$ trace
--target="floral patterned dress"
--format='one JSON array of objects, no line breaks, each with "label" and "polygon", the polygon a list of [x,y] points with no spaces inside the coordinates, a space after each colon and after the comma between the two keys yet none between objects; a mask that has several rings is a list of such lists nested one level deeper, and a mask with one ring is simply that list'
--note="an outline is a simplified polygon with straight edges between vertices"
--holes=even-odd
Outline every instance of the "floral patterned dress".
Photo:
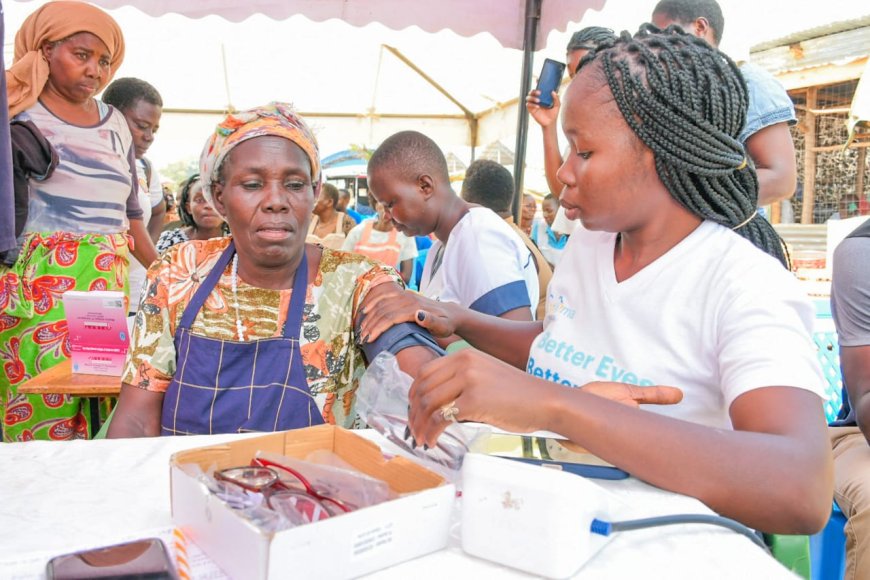
[{"label": "floral patterned dress", "polygon": [[[31,180],[29,212],[18,260],[10,269],[0,269],[0,408],[2,441],[63,440],[89,437],[93,420],[91,407],[85,399],[68,395],[27,395],[17,392],[21,384],[70,357],[67,325],[61,297],[65,291],[111,290],[127,292],[129,253],[127,230],[128,219],[143,216],[138,203],[131,135],[123,115],[112,109],[106,110],[99,125],[90,128],[67,124],[38,103],[21,115],[33,121],[58,152],[60,162],[50,177],[43,181]],[[106,416],[111,400],[101,399],[100,415]]]}]

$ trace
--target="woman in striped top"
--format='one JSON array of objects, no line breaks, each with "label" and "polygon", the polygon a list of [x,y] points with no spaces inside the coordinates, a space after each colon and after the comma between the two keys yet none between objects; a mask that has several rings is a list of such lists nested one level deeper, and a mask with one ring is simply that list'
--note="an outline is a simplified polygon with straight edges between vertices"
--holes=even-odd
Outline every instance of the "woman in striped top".
[{"label": "woman in striped top", "polygon": [[129,252],[147,267],[158,256],[142,220],[131,133],[121,112],[93,98],[108,83],[124,58],[123,34],[113,19],[103,11],[83,2],[61,1],[44,5],[28,17],[15,37],[15,60],[6,77],[10,119],[33,124],[56,152],[59,161],[50,175],[30,175],[27,214],[17,261],[0,275],[0,402],[3,412],[2,434],[5,441],[88,438],[94,417],[82,398],[56,395],[37,396],[18,394],[20,384],[70,357],[69,342],[61,295],[68,290],[114,290],[127,292]]}]

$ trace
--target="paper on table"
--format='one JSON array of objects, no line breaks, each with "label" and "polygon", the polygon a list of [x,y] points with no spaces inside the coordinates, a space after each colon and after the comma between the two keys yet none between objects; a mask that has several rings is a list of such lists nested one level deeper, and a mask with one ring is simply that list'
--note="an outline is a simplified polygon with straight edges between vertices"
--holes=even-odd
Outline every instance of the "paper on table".
[{"label": "paper on table", "polygon": [[173,527],[169,534],[169,539],[163,538],[174,557],[180,580],[223,580],[229,578],[194,542],[190,542],[181,530]]},{"label": "paper on table", "polygon": [[485,426],[491,430],[492,434],[513,435],[554,439],[561,440],[565,440],[565,437],[553,432],[543,430],[526,433],[521,433],[504,430],[497,427],[482,423],[466,422],[464,424],[475,426]]}]

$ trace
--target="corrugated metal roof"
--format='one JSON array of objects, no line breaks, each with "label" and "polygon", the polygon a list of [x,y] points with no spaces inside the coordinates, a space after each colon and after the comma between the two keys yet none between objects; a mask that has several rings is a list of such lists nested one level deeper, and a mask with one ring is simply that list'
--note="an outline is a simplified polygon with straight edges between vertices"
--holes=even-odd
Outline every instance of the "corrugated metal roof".
[{"label": "corrugated metal roof", "polygon": [[870,13],[859,18],[836,22],[793,33],[777,39],[774,39],[760,43],[750,48],[751,53],[759,52],[773,48],[789,45],[807,40],[860,28],[870,26]]},{"label": "corrugated metal roof", "polygon": [[870,15],[863,18],[825,25],[755,46],[752,50],[750,60],[773,74],[836,63],[840,64],[850,62],[870,54]]}]

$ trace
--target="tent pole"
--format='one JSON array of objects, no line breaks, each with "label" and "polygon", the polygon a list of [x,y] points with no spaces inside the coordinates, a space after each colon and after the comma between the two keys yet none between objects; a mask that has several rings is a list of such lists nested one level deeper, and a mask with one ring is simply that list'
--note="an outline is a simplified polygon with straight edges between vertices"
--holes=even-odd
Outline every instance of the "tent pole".
[{"label": "tent pole", "polygon": [[470,133],[471,151],[471,162],[474,163],[476,156],[476,150],[478,139],[479,125],[479,121],[476,117],[469,120]]},{"label": "tent pole", "polygon": [[523,182],[528,126],[528,114],[524,105],[526,96],[531,88],[532,67],[537,34],[541,11],[542,0],[526,0],[526,16],[523,46],[523,61],[520,92],[518,106],[517,138],[515,150],[514,179],[515,185],[515,195],[513,201],[513,214],[515,222],[519,225],[523,193]]}]

